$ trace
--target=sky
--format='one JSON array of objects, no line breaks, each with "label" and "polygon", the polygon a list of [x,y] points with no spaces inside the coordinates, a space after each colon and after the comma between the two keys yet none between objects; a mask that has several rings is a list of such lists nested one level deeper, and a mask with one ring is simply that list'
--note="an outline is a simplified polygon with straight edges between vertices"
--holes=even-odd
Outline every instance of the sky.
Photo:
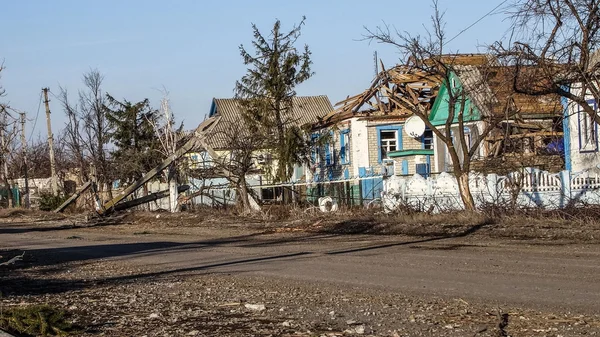
[{"label": "sky", "polygon": [[[33,1],[8,1],[3,4],[0,40],[0,57],[6,68],[0,75],[0,85],[7,91],[0,101],[27,113],[27,132],[30,138],[45,137],[45,112],[40,103],[41,88],[49,87],[52,94],[58,94],[60,86],[66,88],[74,98],[78,90],[82,89],[82,75],[92,69],[97,69],[104,75],[103,90],[114,97],[135,102],[148,97],[154,107],[159,108],[163,88],[168,89],[171,106],[177,120],[184,123],[186,129],[193,129],[206,117],[213,97],[222,98],[232,97],[235,82],[247,72],[239,53],[240,44],[249,48],[252,40],[251,23],[256,24],[263,34],[268,34],[275,20],[279,19],[285,31],[306,16],[306,22],[299,43],[308,45],[312,52],[314,76],[297,87],[297,95],[327,95],[333,104],[347,97],[361,92],[369,86],[374,75],[374,51],[387,66],[396,64],[400,56],[396,48],[363,40],[366,27],[373,29],[385,23],[412,34],[423,34],[430,23],[432,12],[431,2],[402,0],[370,3],[363,0],[301,0],[297,1],[253,0],[206,1],[184,0],[161,1],[155,0],[114,0],[92,1],[71,0]],[[445,12],[447,36],[454,37],[479,19],[484,18],[446,45],[447,51],[466,53],[485,52],[485,45],[504,38],[510,24],[501,13],[485,16],[502,0],[439,0],[439,5]],[[51,95],[52,127],[55,135],[64,127],[66,119],[58,100]]]}]

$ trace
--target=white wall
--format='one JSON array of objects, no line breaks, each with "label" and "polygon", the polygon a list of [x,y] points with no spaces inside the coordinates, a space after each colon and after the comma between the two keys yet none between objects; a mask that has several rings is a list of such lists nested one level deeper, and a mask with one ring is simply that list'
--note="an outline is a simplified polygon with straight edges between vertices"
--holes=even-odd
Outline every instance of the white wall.
[{"label": "white wall", "polygon": [[[567,115],[566,117],[568,126],[569,140],[568,144],[565,144],[565,151],[570,155],[571,171],[575,172],[598,169],[600,162],[600,157],[598,147],[594,150],[586,147],[582,148],[580,146],[580,114],[577,112],[581,110],[579,105],[573,102],[570,102],[567,109]],[[578,95],[582,92],[580,88],[571,88],[571,92],[576,95]],[[598,131],[599,127],[597,125],[596,134],[596,141],[600,135]],[[593,99],[593,97],[589,95],[588,99]]]},{"label": "white wall", "polygon": [[[448,152],[446,144],[434,133],[434,172],[448,172],[452,171],[452,162]],[[481,121],[475,122],[465,123],[465,127],[469,127],[471,130],[471,142],[473,143],[485,127],[485,122]],[[459,142],[455,141],[455,148],[456,146],[460,158],[462,159],[462,148]],[[459,134],[457,125],[452,125],[451,130],[457,138]],[[483,143],[480,143],[478,153],[480,157],[484,156]],[[444,134],[444,125],[438,127]]]},{"label": "white wall", "polygon": [[351,148],[353,163],[353,176],[358,178],[359,174],[359,167],[369,167],[369,154],[367,121],[363,120],[362,121],[357,118],[351,118]]}]

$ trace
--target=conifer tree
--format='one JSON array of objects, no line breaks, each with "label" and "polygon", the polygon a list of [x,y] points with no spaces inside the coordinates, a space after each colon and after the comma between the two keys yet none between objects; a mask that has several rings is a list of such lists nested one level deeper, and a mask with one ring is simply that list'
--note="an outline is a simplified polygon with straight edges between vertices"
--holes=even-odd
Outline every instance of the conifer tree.
[{"label": "conifer tree", "polygon": [[134,181],[157,165],[158,165],[161,158],[158,154],[160,144],[155,135],[153,126],[157,119],[158,111],[151,108],[148,99],[135,103],[124,100],[120,102],[113,97],[107,94],[107,117],[113,131],[110,135],[115,148],[111,153],[117,175],[116,176],[128,182]]},{"label": "conifer tree", "polygon": [[295,87],[313,76],[311,69],[310,50],[306,44],[300,51],[296,45],[306,18],[304,16],[302,21],[288,32],[281,32],[281,23],[277,19],[268,37],[264,36],[259,30],[255,24],[252,25],[254,38],[252,44],[254,51],[249,51],[241,44],[240,51],[244,64],[248,66],[247,72],[235,85],[235,97],[239,99],[244,109],[244,119],[250,130],[254,135],[262,135],[263,142],[262,146],[272,151],[277,164],[277,171],[272,173],[274,179],[280,181],[286,181],[292,176],[294,164],[301,162],[306,145],[302,131],[294,123],[297,116],[292,116],[293,102],[292,98],[296,95]]}]

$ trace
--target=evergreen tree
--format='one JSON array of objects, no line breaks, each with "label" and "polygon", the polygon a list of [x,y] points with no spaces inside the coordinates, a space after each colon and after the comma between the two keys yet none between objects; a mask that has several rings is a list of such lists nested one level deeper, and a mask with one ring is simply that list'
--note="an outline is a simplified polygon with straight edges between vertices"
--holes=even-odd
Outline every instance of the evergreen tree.
[{"label": "evergreen tree", "polygon": [[306,44],[302,50],[297,50],[296,43],[301,34],[301,28],[304,24],[305,16],[302,21],[288,32],[282,32],[280,20],[276,21],[268,37],[263,36],[254,23],[252,26],[254,38],[252,45],[254,49],[254,53],[248,52],[242,44],[239,48],[245,65],[249,66],[246,75],[236,82],[235,97],[241,100],[244,111],[244,119],[250,130],[254,135],[258,134],[263,136],[263,147],[273,150],[274,158],[278,161],[277,170],[273,175],[276,180],[285,181],[292,176],[294,163],[300,163],[306,150],[306,144],[302,132],[295,124],[295,119],[292,115],[292,99],[296,94],[295,87],[310,78],[313,74],[311,70],[310,50]]},{"label": "evergreen tree", "polygon": [[135,103],[124,100],[121,102],[107,94],[108,105],[106,107],[108,120],[113,130],[110,135],[115,148],[111,153],[116,171],[116,176],[125,181],[131,182],[139,178],[158,164],[161,158],[158,154],[160,143],[156,137],[153,126],[158,118],[158,111],[151,108],[148,99]]}]

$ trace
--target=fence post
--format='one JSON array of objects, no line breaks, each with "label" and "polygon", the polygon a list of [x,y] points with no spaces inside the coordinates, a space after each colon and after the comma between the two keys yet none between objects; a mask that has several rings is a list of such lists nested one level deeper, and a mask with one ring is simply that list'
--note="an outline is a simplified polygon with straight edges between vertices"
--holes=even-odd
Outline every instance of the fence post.
[{"label": "fence post", "polygon": [[344,189],[346,197],[346,205],[349,207],[353,206],[350,198],[350,183],[351,182],[347,181],[345,183],[345,189]]},{"label": "fence post", "polygon": [[358,189],[359,196],[358,197],[358,205],[362,207],[364,202],[363,199],[363,195],[362,180],[359,180]]},{"label": "fence post", "polygon": [[[491,173],[487,175],[487,188],[492,199],[492,202],[496,202],[499,198],[498,193],[498,185],[497,187],[498,181],[498,175],[494,173]],[[484,195],[484,199],[485,201],[485,197]]]},{"label": "fence post", "polygon": [[561,184],[561,194],[560,207],[564,207],[568,205],[570,203],[571,199],[571,172],[568,170],[564,170],[559,173]]}]

